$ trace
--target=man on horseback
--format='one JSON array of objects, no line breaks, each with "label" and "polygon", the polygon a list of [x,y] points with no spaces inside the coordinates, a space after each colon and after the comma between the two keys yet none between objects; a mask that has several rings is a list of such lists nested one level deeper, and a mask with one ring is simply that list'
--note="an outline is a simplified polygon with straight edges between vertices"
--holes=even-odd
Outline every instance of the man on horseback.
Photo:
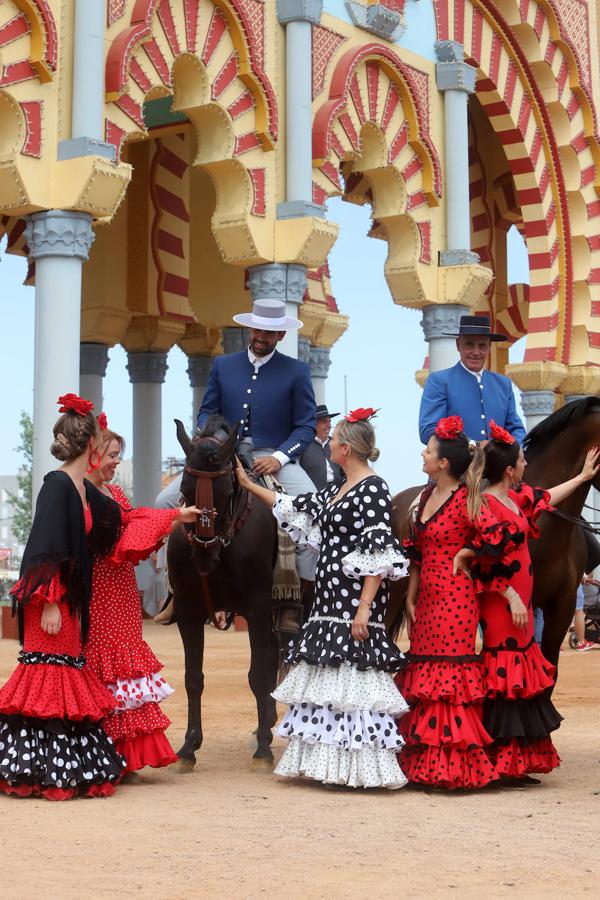
[{"label": "man on horseback", "polygon": [[429,374],[421,400],[419,419],[419,429],[421,441],[426,444],[433,433],[437,422],[442,418],[455,415],[462,417],[467,437],[478,442],[489,440],[489,424],[491,419],[504,428],[521,444],[525,436],[525,428],[517,413],[511,380],[504,376],[485,369],[485,364],[490,352],[491,342],[507,340],[504,335],[492,333],[488,316],[461,316],[459,332],[456,343],[460,358],[454,367]]}]

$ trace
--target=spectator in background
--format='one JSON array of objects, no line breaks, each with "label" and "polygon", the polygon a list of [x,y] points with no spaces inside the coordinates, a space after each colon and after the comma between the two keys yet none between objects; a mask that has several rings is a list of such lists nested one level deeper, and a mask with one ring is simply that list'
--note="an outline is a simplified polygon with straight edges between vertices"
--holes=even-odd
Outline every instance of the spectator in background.
[{"label": "spectator in background", "polygon": [[335,463],[331,462],[329,442],[332,418],[338,417],[339,413],[330,413],[325,404],[321,404],[316,407],[316,415],[315,438],[300,455],[300,464],[306,472],[319,491],[325,489],[327,485],[340,480],[342,475],[341,467]]},{"label": "spectator in background", "polygon": [[576,607],[573,621],[577,644],[575,648],[577,651],[584,652],[594,648],[595,646],[594,642],[587,640],[585,630],[585,607],[593,605],[598,602],[600,585],[600,581],[597,580],[590,575],[584,575],[582,581],[577,591]]}]

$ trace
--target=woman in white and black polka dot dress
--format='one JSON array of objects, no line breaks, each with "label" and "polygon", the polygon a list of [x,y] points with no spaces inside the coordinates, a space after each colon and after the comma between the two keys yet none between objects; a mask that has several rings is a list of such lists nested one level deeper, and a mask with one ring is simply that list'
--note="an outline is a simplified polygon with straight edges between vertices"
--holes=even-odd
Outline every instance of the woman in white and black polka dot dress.
[{"label": "woman in white and black polka dot dress", "polygon": [[330,485],[318,493],[290,497],[273,493],[250,482],[240,466],[237,474],[242,484],[270,505],[281,527],[296,541],[319,549],[315,586],[315,601],[308,620],[290,644],[286,660],[293,667],[272,696],[289,707],[276,732],[290,740],[275,773],[288,777],[305,776],[324,782],[359,787],[400,788],[406,781],[395,756],[403,742],[394,721],[409,709],[391,678],[403,665],[403,656],[387,636],[383,622],[388,594],[386,580],[404,577],[408,563],[391,531],[389,491],[384,481],[367,464],[378,457],[373,427],[368,420],[374,410],[356,410],[338,424],[330,443],[332,461],[341,464],[347,478],[343,485]]}]

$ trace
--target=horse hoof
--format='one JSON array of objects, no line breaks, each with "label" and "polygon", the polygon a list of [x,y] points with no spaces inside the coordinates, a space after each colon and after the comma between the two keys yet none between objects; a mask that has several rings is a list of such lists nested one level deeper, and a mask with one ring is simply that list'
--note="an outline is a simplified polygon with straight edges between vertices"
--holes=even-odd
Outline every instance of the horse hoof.
[{"label": "horse hoof", "polygon": [[169,766],[169,772],[176,775],[186,775],[192,773],[196,764],[196,760],[181,758],[177,761]]},{"label": "horse hoof", "polygon": [[275,765],[273,756],[268,757],[253,757],[251,767],[252,771],[258,774],[265,773],[271,773],[273,770]]}]

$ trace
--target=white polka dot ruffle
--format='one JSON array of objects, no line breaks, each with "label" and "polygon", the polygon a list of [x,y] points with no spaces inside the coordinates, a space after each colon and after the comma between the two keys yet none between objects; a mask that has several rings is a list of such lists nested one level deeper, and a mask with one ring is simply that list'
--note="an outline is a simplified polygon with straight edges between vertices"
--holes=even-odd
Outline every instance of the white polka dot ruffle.
[{"label": "white polka dot ruffle", "polygon": [[153,673],[139,678],[120,680],[116,683],[110,683],[106,685],[117,703],[117,712],[129,709],[136,709],[150,702],[161,702],[175,691],[159,673]]},{"label": "white polka dot ruffle", "polygon": [[396,753],[391,750],[379,750],[368,747],[360,750],[345,750],[331,745],[320,743],[308,744],[295,737],[293,737],[274,772],[279,775],[289,777],[305,776],[327,784],[338,784],[353,787],[397,789],[403,787],[407,780],[398,764]]},{"label": "white polka dot ruffle", "polygon": [[330,705],[326,707],[303,703],[290,706],[286,715],[277,728],[277,734],[288,739],[297,736],[307,743],[325,743],[348,750],[359,750],[367,747],[399,751],[404,744],[393,718],[386,713],[363,710],[355,710],[351,712],[341,712]]},{"label": "white polka dot ruffle", "polygon": [[280,526],[291,538],[299,546],[307,545],[318,550],[321,544],[321,532],[319,526],[314,523],[313,516],[307,511],[299,511],[294,508],[293,503],[295,498],[284,494],[279,494],[273,507],[273,512]]}]

